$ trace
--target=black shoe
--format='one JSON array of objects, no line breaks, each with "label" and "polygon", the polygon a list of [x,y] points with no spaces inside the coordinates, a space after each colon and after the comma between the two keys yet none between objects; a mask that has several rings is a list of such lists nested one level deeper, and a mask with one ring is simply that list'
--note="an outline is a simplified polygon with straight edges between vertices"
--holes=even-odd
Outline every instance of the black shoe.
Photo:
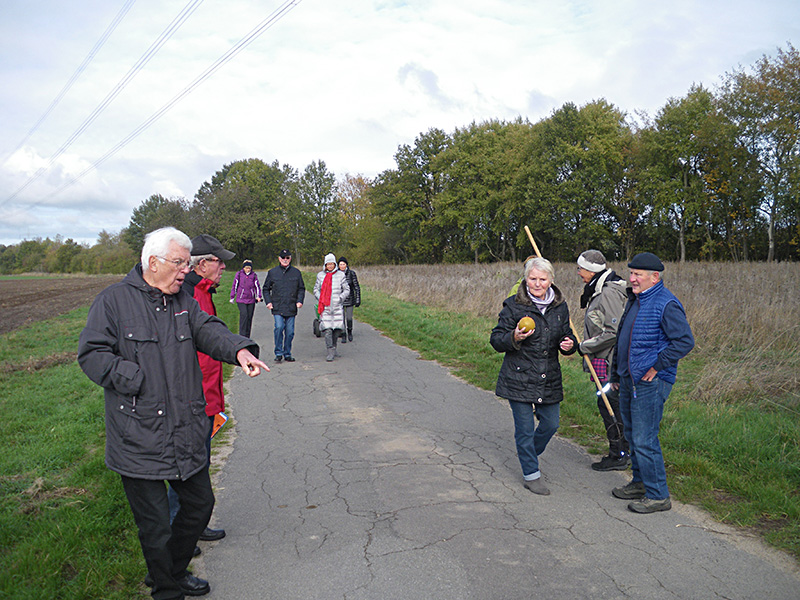
[{"label": "black shoe", "polygon": [[341,341],[342,345],[343,344],[347,343],[347,338],[345,334],[342,334]]},{"label": "black shoe", "polygon": [[353,336],[352,332],[348,332],[348,340],[352,342],[353,340]]},{"label": "black shoe", "polygon": [[630,457],[626,454],[621,456],[613,456],[609,455],[605,456],[598,462],[593,463],[591,466],[592,469],[598,471],[626,470],[630,463]]},{"label": "black shoe", "polygon": [[188,596],[200,596],[208,594],[211,589],[208,581],[197,577],[188,572],[187,575],[181,579],[177,580],[177,582],[184,594]]},{"label": "black shoe", "polygon": [[274,362],[279,363],[281,363],[283,359],[283,357],[281,356],[276,356],[274,360]]},{"label": "black shoe", "polygon": [[199,546],[195,546],[194,550],[193,551],[193,557],[195,557],[199,556],[202,552]]},{"label": "black shoe", "polygon": [[295,362],[296,359],[294,357],[290,356],[285,356],[284,359],[287,362]]},{"label": "black shoe", "polygon": [[222,539],[227,535],[224,529],[212,529],[208,527],[200,534],[199,540],[204,541],[216,541]]}]

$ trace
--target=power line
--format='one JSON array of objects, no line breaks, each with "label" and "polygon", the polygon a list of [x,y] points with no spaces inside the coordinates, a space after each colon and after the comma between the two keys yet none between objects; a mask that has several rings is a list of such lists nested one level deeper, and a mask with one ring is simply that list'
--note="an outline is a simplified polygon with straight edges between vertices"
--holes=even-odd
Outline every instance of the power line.
[{"label": "power line", "polygon": [[184,97],[190,93],[219,69],[231,60],[256,39],[303,0],[286,0],[282,5],[206,69],[185,88],[135,129],[127,136],[83,171],[73,178],[45,197],[45,199],[53,197],[76,182],[103,163],[132,141],[159,119]]},{"label": "power line", "polygon": [[44,113],[39,119],[31,128],[12,153],[16,153],[36,131],[60,102],[105,43],[130,9],[136,0],[127,0],[125,4],[83,61],[72,75]]},{"label": "power line", "polygon": [[107,107],[123,90],[192,14],[204,0],[190,0],[188,3],[124,76],[84,121],[49,159],[47,165],[38,169],[27,181],[4,201],[0,204],[5,204],[17,196],[51,168],[55,162],[100,115]]}]

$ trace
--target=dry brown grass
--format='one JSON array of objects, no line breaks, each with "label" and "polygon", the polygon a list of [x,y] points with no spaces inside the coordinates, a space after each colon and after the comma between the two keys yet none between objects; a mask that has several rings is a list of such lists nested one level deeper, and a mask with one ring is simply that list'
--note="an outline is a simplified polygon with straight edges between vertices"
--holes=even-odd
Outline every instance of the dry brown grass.
[{"label": "dry brown grass", "polygon": [[[691,396],[708,401],[743,401],[780,399],[780,404],[796,410],[800,407],[800,276],[800,263],[765,263],[667,263],[664,275],[665,283],[684,305],[697,342],[692,357],[699,359],[700,368]],[[516,263],[497,263],[486,265],[425,265],[361,267],[357,269],[360,282],[365,286],[383,291],[403,300],[489,318],[496,318],[502,303],[521,274],[522,266]],[[567,297],[574,323],[582,331],[582,312],[578,306],[583,284],[578,278],[575,263],[556,263],[556,284]],[[621,275],[627,276],[627,269],[622,262],[610,265]]]}]

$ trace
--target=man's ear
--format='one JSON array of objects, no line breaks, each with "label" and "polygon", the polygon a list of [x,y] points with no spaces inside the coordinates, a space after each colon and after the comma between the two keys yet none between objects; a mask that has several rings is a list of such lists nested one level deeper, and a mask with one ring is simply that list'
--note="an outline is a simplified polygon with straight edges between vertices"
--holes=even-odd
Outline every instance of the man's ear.
[{"label": "man's ear", "polygon": [[157,271],[156,267],[156,263],[158,260],[157,256],[151,255],[148,260],[148,270],[153,272]]}]

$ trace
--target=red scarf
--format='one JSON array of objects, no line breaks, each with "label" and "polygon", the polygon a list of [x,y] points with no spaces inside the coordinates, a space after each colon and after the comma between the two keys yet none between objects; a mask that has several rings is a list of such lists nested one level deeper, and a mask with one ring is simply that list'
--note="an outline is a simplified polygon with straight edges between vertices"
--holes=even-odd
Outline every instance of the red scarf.
[{"label": "red scarf", "polygon": [[333,272],[327,272],[320,290],[320,297],[318,305],[318,313],[322,314],[325,308],[330,305],[332,292],[332,282]]}]

